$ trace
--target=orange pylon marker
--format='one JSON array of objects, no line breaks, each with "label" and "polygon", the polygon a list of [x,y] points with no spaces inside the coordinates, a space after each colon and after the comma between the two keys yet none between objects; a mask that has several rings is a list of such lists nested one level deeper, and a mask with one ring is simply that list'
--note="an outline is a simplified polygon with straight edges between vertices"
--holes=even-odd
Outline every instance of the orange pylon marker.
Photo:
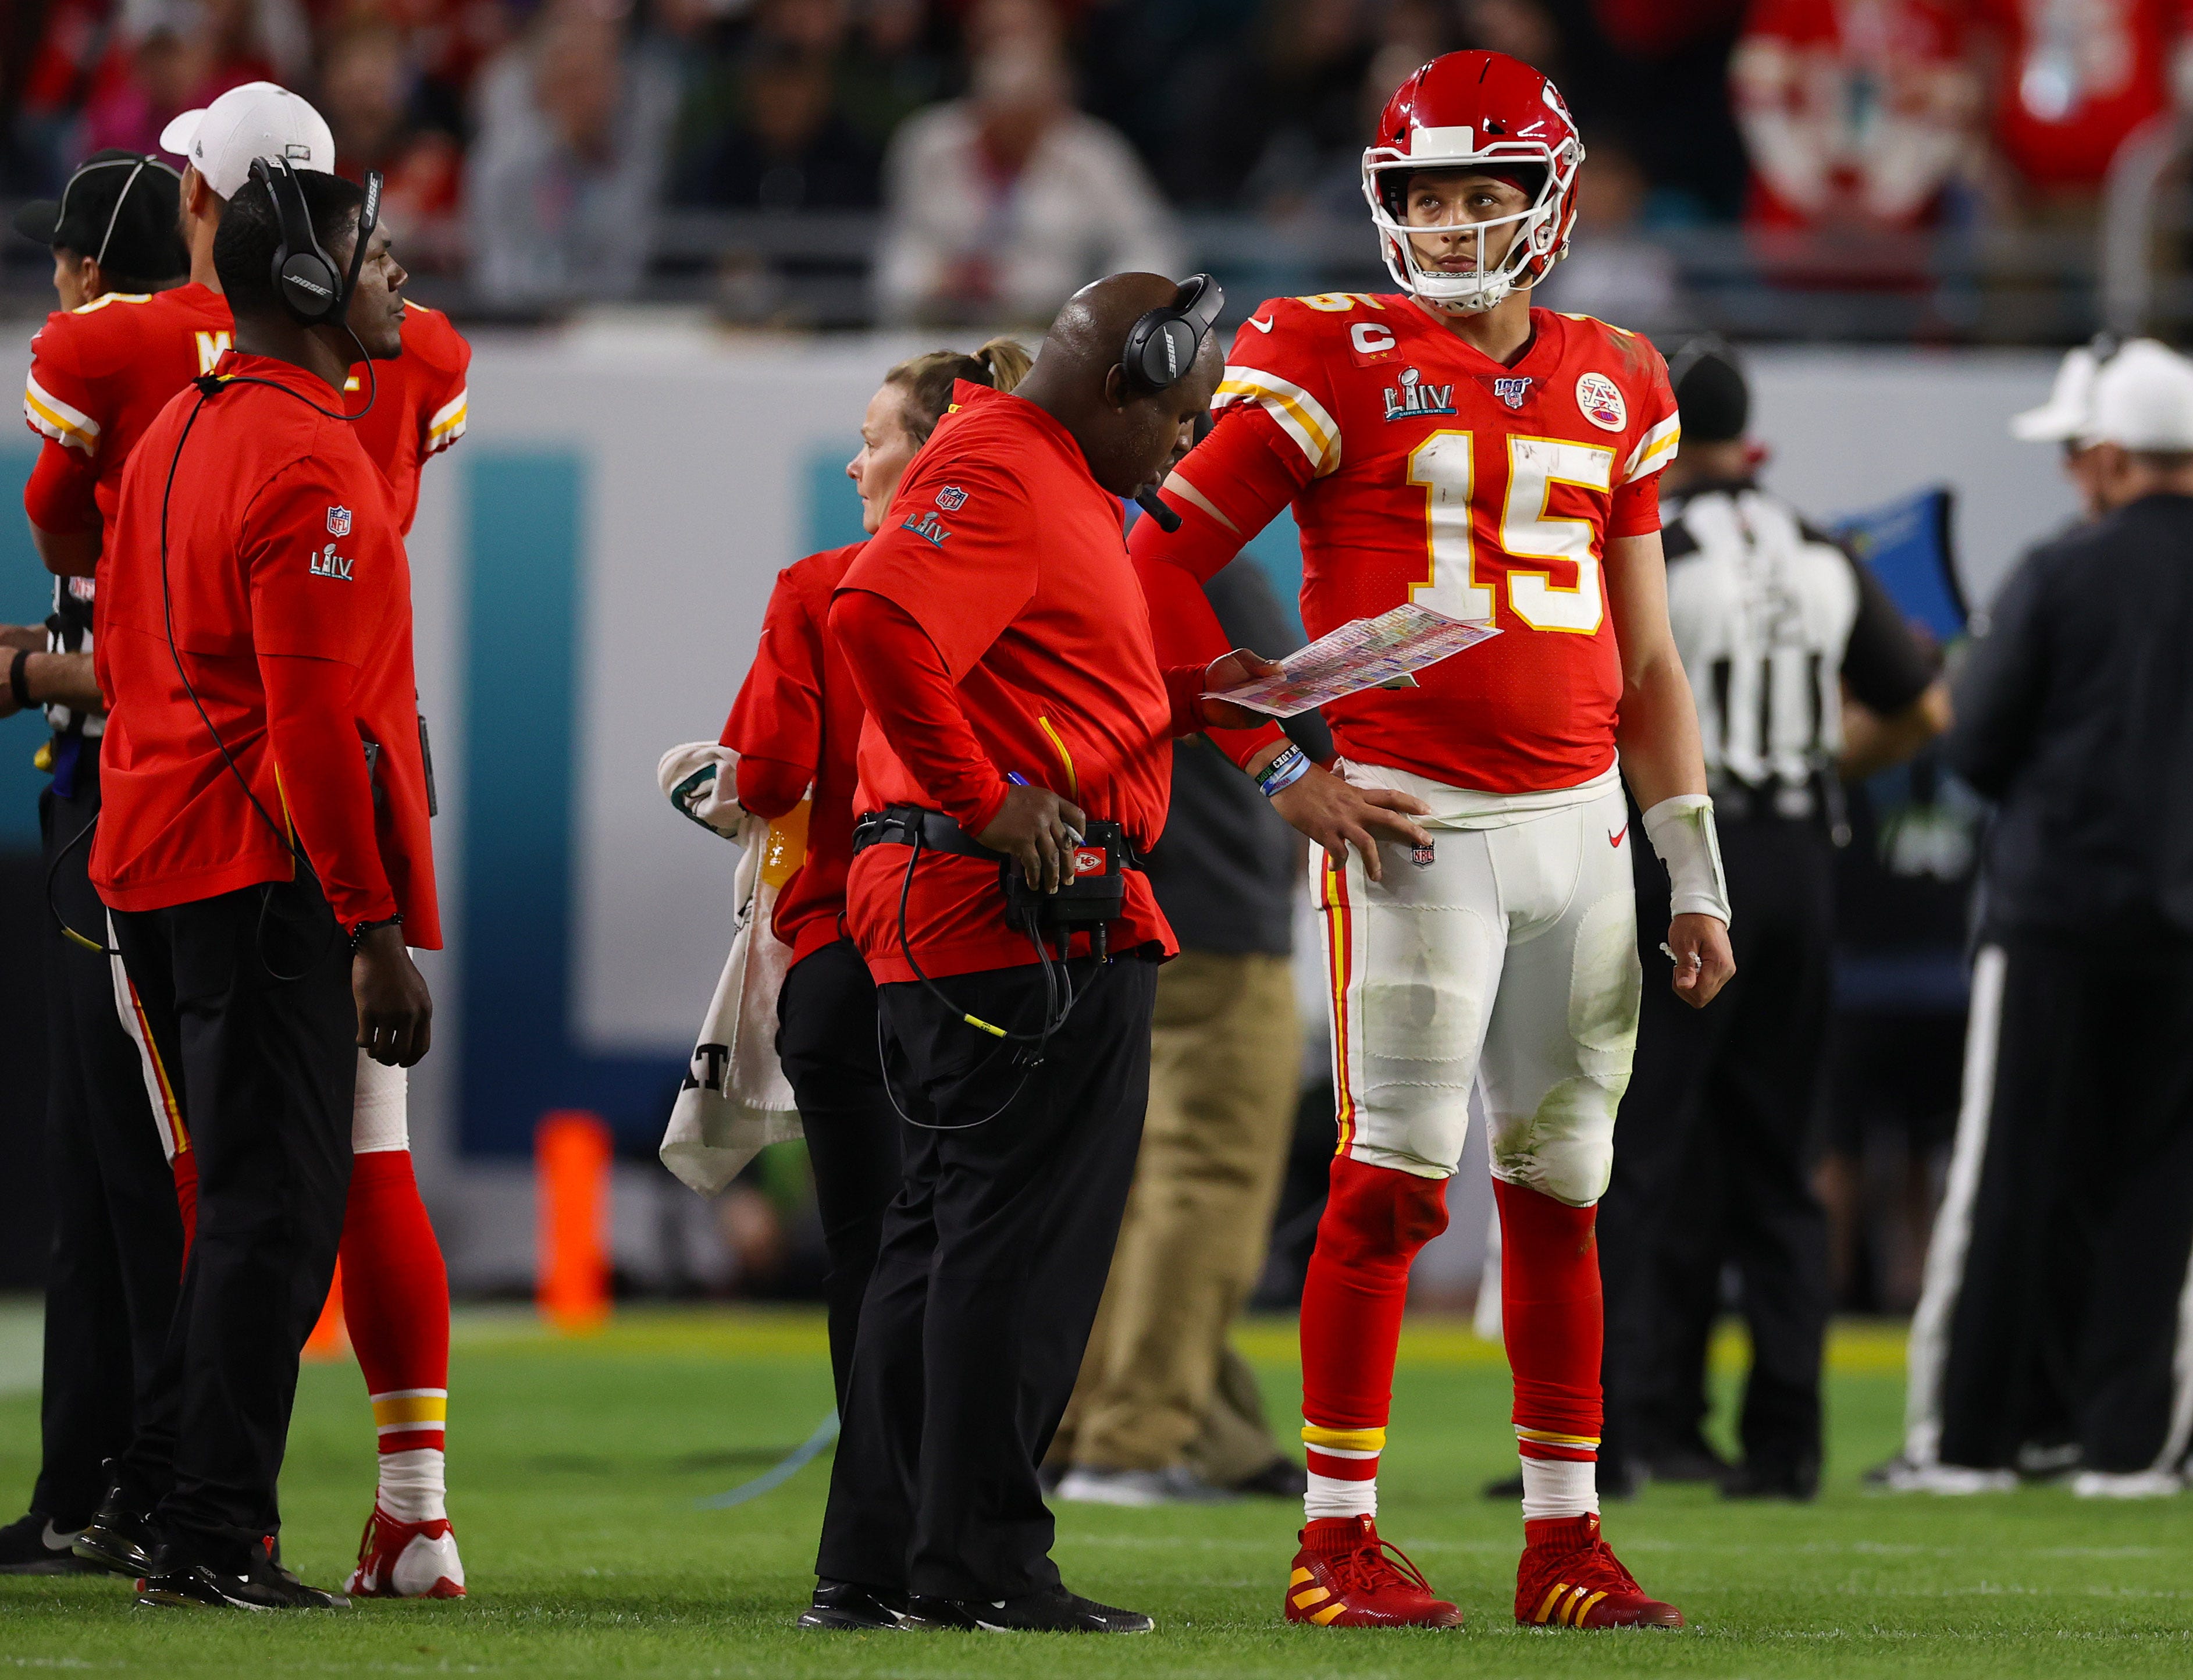
[{"label": "orange pylon marker", "polygon": [[564,1334],[598,1329],[610,1313],[610,1173],[613,1150],[610,1129],[593,1113],[564,1110],[547,1114],[536,1127],[537,1265],[536,1301],[542,1317]]},{"label": "orange pylon marker", "polygon": [[304,1359],[329,1362],[349,1356],[352,1351],[345,1322],[341,1266],[338,1260],[324,1308],[301,1351]]}]

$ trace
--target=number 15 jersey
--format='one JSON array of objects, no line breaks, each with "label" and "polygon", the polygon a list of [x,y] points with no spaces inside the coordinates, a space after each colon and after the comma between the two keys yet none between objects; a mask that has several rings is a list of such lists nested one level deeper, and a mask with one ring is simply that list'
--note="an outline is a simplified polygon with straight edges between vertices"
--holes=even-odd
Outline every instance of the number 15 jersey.
[{"label": "number 15 jersey", "polygon": [[[1680,427],[1663,360],[1649,341],[1591,318],[1532,310],[1532,341],[1512,368],[1486,357],[1403,295],[1335,295],[1267,301],[1238,330],[1217,400],[1220,423],[1177,469],[1247,539],[1291,502],[1303,543],[1303,620],[1311,637],[1411,601],[1458,619],[1491,621],[1504,634],[1417,674],[1419,687],[1359,693],[1325,708],[1343,756],[1492,794],[1518,794],[1577,787],[1611,768],[1622,674],[1601,564],[1606,541],[1658,530],[1658,474],[1675,454]],[[1136,531],[1137,560],[1171,559],[1201,573],[1191,527],[1175,557],[1154,528]]]}]

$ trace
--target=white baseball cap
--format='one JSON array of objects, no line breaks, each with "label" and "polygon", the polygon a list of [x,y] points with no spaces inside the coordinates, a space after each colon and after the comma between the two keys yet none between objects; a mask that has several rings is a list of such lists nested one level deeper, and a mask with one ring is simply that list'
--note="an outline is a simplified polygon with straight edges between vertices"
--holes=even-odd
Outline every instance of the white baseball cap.
[{"label": "white baseball cap", "polygon": [[179,114],[162,132],[159,143],[164,151],[186,157],[217,196],[228,200],[248,181],[254,160],[286,158],[295,168],[333,174],[335,164],[335,142],[328,124],[314,107],[300,96],[271,82],[245,83],[222,94],[205,107]]},{"label": "white baseball cap", "polygon": [[2042,404],[2014,416],[2009,423],[2012,436],[2022,441],[2066,443],[2087,441],[2090,438],[2093,388],[2102,364],[2091,348],[2082,346],[2070,350],[2060,364],[2047,399]]},{"label": "white baseball cap", "polygon": [[2136,340],[2126,345],[2099,373],[2093,386],[2091,435],[2098,441],[2113,443],[2128,450],[2172,452],[2193,450],[2193,363],[2153,340]]}]

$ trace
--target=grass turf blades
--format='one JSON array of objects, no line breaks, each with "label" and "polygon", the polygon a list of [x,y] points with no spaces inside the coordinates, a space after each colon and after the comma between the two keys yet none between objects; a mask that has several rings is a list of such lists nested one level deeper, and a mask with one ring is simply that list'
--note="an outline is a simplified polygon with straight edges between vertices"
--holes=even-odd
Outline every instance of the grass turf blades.
[{"label": "grass turf blades", "polygon": [[[1506,1370],[1498,1353],[1455,1326],[1416,1323],[1406,1333],[1379,1521],[1469,1616],[1466,1631],[1335,1632],[1282,1626],[1279,1597],[1300,1513],[1279,1501],[1146,1511],[1062,1505],[1057,1557],[1074,1590],[1155,1614],[1159,1630],[1148,1638],[798,1633],[789,1625],[805,1601],[828,1460],[736,1510],[696,1510],[696,1501],[759,1476],[808,1434],[829,1398],[820,1316],[774,1313],[655,1310],[626,1313],[602,1335],[562,1342],[518,1315],[462,1314],[452,1375],[451,1499],[473,1597],[460,1603],[362,1603],[345,1616],[135,1611],[119,1579],[0,1579],[0,1670],[73,1669],[178,1676],[405,1674],[899,1677],[1339,1676],[1645,1674],[1761,1676],[2183,1674],[2193,1661],[2193,1499],[2088,1503],[2054,1488],[1955,1499],[1863,1493],[1857,1476],[1895,1446],[1901,1407],[1900,1332],[1839,1329],[1829,1394],[1832,1439],[1827,1489],[1815,1506],[1728,1505],[1703,1489],[1660,1488],[1608,1510],[1611,1538],[1649,1590],[1678,1603],[1693,1624],[1686,1631],[1586,1635],[1517,1629],[1510,1618],[1519,1518],[1478,1495],[1480,1482],[1509,1468]],[[371,1417],[355,1370],[347,1362],[306,1368],[283,1484],[285,1560],[313,1583],[340,1585],[371,1495]],[[0,1399],[0,1483],[20,1499],[35,1471],[36,1396]],[[1292,1326],[1266,1323],[1246,1333],[1276,1419],[1291,1415]]]}]

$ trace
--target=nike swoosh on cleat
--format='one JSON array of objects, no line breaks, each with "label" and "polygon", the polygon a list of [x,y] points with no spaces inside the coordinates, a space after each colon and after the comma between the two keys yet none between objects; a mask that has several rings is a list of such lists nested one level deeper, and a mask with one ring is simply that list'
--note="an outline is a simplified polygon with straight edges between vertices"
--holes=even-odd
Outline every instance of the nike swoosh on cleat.
[{"label": "nike swoosh on cleat", "polygon": [[1268,335],[1274,330],[1274,319],[1260,320],[1254,318],[1251,318],[1246,321],[1246,324]]},{"label": "nike swoosh on cleat", "polygon": [[58,1551],[68,1551],[80,1535],[81,1531],[66,1534],[59,1531],[49,1518],[45,1525],[41,1543],[46,1550]]},{"label": "nike swoosh on cleat", "polygon": [[1627,823],[1621,829],[1608,836],[1611,847],[1618,848],[1626,834]]}]

